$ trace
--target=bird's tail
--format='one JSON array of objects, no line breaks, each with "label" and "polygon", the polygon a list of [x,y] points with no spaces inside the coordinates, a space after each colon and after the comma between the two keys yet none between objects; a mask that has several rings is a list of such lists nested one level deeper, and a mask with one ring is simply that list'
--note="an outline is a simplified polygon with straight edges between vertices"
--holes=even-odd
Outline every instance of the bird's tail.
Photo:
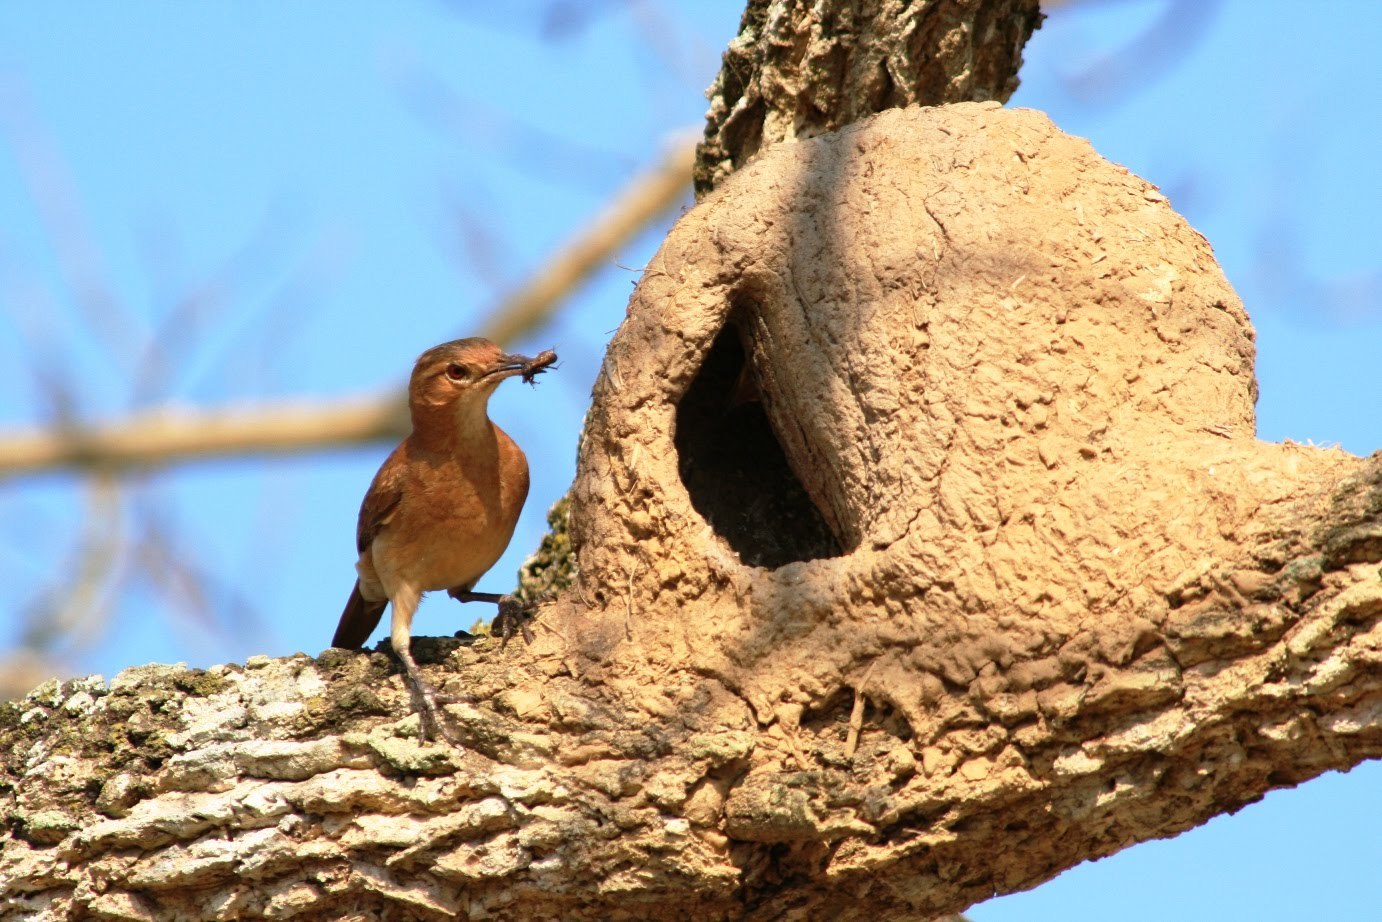
[{"label": "bird's tail", "polygon": [[378,624],[384,611],[388,604],[387,600],[376,602],[365,600],[361,594],[358,579],[342,614],[331,645],[338,648],[351,649],[360,649]]}]

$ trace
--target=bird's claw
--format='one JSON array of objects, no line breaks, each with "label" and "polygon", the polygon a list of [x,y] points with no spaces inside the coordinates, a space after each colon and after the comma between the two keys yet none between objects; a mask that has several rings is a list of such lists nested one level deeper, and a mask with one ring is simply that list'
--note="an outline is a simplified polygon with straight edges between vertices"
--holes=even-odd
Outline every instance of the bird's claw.
[{"label": "bird's claw", "polygon": [[509,641],[517,634],[521,634],[526,644],[534,643],[534,635],[528,623],[534,618],[533,610],[539,602],[524,603],[512,595],[506,595],[498,603],[498,614],[492,623],[491,632],[501,638],[501,650],[506,648]]},{"label": "bird's claw", "polygon": [[419,739],[424,742],[430,742],[439,739],[455,747],[460,748],[460,744],[447,728],[443,721],[440,705],[456,703],[459,699],[452,696],[440,693],[422,677],[416,666],[405,663],[404,680],[409,692],[413,710],[419,715]]},{"label": "bird's claw", "polygon": [[491,634],[502,639],[501,649],[507,646],[508,641],[514,636],[521,633],[526,643],[531,644],[535,638],[528,625],[534,616],[533,609],[552,600],[551,594],[544,594],[526,603],[513,595],[475,592],[463,587],[455,587],[447,591],[449,596],[461,602],[484,602],[498,605],[498,614],[491,626]]},{"label": "bird's claw", "polygon": [[413,707],[419,717],[419,739],[424,742],[431,742],[439,739],[459,749],[459,743],[447,728],[443,720],[439,704],[454,703],[454,698],[438,695],[430,685],[424,684],[422,688],[412,690]]}]

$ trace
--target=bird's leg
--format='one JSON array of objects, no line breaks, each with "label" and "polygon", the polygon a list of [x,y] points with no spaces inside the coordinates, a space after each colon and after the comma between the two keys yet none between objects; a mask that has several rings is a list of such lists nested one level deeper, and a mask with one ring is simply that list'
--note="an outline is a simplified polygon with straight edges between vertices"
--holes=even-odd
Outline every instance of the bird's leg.
[{"label": "bird's leg", "polygon": [[460,602],[484,602],[498,605],[498,614],[492,626],[492,630],[501,637],[501,649],[505,649],[511,637],[521,633],[526,644],[531,644],[534,638],[528,623],[533,617],[531,610],[535,603],[525,604],[513,595],[492,593],[473,592],[463,587],[456,587],[448,590],[448,595]]},{"label": "bird's leg", "polygon": [[459,743],[448,730],[442,720],[438,703],[448,703],[451,699],[438,694],[435,688],[425,680],[406,643],[402,646],[395,644],[394,648],[405,668],[405,683],[408,687],[414,711],[418,713],[420,722],[419,734],[423,742],[439,739],[459,748]]},{"label": "bird's leg", "polygon": [[425,680],[411,652],[411,621],[421,594],[410,588],[401,588],[392,599],[391,645],[404,667],[404,681],[409,690],[412,706],[420,721],[419,734],[423,742],[438,738],[454,746],[459,746],[442,721],[438,702],[448,703],[451,699],[439,695],[431,684]]}]

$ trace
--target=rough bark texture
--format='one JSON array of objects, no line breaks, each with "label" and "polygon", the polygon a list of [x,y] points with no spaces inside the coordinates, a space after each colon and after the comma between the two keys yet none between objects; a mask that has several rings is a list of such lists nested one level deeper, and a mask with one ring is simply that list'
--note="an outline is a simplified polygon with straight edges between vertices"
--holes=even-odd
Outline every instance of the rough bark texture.
[{"label": "rough bark texture", "polygon": [[[570,919],[925,919],[1040,882],[1078,861],[1187,828],[1281,787],[1382,754],[1382,457],[1255,441],[1252,327],[1204,242],[1152,188],[1030,112],[966,105],[897,111],[762,155],[681,220],[645,273],[602,369],[582,446],[571,521],[580,571],[573,592],[541,612],[536,645],[420,643],[431,677],[465,701],[447,708],[465,751],[420,744],[396,672],[387,656],[336,652],[199,671],[163,667],[125,672],[113,682],[51,683],[1,715],[0,919],[251,917]],[[760,531],[773,509],[786,511],[787,534]]]},{"label": "rough bark texture", "polygon": [[838,4],[800,0],[749,0],[737,35],[724,55],[721,71],[710,89],[705,138],[698,151],[695,175],[698,194],[708,192],[765,148],[779,142],[815,137],[890,108],[972,101],[1006,101],[1016,89],[1022,48],[1041,20],[1037,0],[860,0]]}]

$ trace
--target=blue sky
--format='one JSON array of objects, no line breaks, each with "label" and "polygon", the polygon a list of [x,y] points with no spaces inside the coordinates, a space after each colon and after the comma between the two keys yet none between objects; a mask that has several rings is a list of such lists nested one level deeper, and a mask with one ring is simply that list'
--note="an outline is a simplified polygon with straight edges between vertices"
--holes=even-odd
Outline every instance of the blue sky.
[{"label": "blue sky", "polygon": [[[699,127],[720,51],[738,26],[736,2],[512,2],[500,14],[471,2],[302,3],[0,4],[0,428],[45,423],[58,403],[93,420],[163,403],[223,405],[286,397],[310,401],[373,393],[398,385],[422,348],[474,329],[497,297],[588,221],[606,199],[677,132]],[[1211,243],[1259,329],[1260,437],[1334,444],[1363,455],[1382,447],[1382,376],[1373,371],[1382,340],[1382,183],[1376,162],[1382,137],[1382,5],[1358,1],[1284,9],[1258,3],[1109,0],[1055,12],[1029,46],[1016,104],[1039,108],[1107,156],[1158,184]],[[0,611],[0,647],[16,641],[30,613],[52,602],[86,535],[130,537],[154,520],[180,554],[205,573],[210,615],[146,579],[109,577],[95,592],[97,619],[80,620],[58,651],[74,671],[106,674],[146,661],[216,662],[323,649],[351,584],[354,522],[360,496],[386,447],[266,463],[214,462],[143,481],[109,505],[84,484],[58,475],[0,483],[0,573],[13,607]],[[1374,913],[1382,773],[1372,764],[1289,791],[1169,842],[1145,844],[972,912],[978,922],[1078,918],[1297,919]],[[510,551],[480,588],[503,589],[542,531],[542,512],[571,481],[576,437],[595,371],[640,267],[662,236],[654,227],[586,287],[550,328],[516,348],[558,347],[564,363],[537,388],[501,388],[492,413],[528,450],[535,476],[528,509]],[[419,632],[448,633],[458,625],[455,603],[433,598],[419,613]]]}]

